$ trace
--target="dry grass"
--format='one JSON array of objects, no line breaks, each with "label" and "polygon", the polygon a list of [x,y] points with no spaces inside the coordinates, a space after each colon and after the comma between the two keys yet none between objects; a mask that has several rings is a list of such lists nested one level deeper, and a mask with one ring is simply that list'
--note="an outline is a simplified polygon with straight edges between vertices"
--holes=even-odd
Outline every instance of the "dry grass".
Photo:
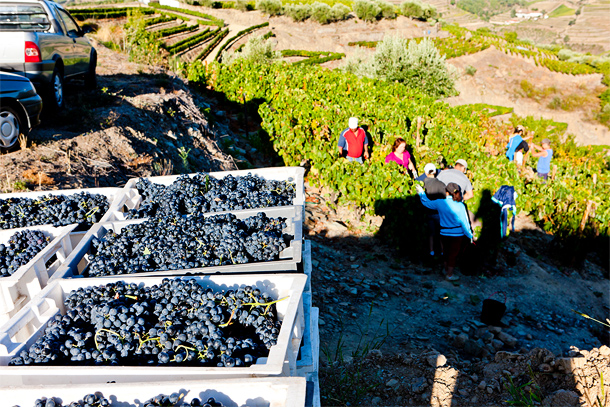
[{"label": "dry grass", "polygon": [[124,43],[125,38],[125,34],[122,25],[116,24],[105,24],[100,27],[96,33],[96,36],[99,41],[105,44],[110,43],[121,45]]},{"label": "dry grass", "polygon": [[168,159],[163,159],[160,163],[158,162],[153,163],[153,167],[155,171],[160,176],[165,176],[172,175],[173,173],[173,163]]},{"label": "dry grass", "polygon": [[516,92],[519,96],[532,99],[549,108],[555,110],[574,111],[581,110],[585,111],[594,110],[599,110],[599,98],[596,96],[600,93],[598,89],[590,89],[584,84],[579,84],[576,88],[570,89],[563,89],[561,90],[554,86],[542,87],[537,87],[525,79],[519,83],[519,87]]},{"label": "dry grass", "polygon": [[36,171],[32,169],[27,169],[22,174],[22,178],[29,184],[33,185],[37,185],[40,187],[43,185],[54,185],[55,181],[50,177],[43,171]]}]

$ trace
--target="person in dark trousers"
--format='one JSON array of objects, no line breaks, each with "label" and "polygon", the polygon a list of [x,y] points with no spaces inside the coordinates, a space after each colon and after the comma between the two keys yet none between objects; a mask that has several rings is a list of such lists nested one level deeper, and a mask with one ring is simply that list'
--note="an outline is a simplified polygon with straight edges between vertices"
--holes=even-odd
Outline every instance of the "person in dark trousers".
[{"label": "person in dark trousers", "polygon": [[[445,190],[447,186],[436,178],[437,171],[436,166],[432,163],[425,164],[423,177],[417,179],[423,181],[426,194],[429,200],[445,199],[446,195]],[[429,246],[431,259],[435,254],[435,239],[438,239],[441,250],[443,254],[443,248],[442,241],[436,237],[440,237],[440,218],[437,210],[431,209],[427,209],[427,220],[429,235]]]},{"label": "person in dark trousers", "polygon": [[450,182],[446,187],[446,199],[442,200],[430,200],[421,186],[417,185],[416,188],[421,201],[424,206],[430,209],[436,209],[439,213],[441,229],[440,233],[443,244],[446,273],[446,279],[452,281],[459,280],[458,276],[454,275],[454,269],[459,255],[465,246],[469,241],[473,241],[473,235],[468,216],[459,185]]},{"label": "person in dark trousers", "polygon": [[553,154],[550,144],[550,139],[546,138],[542,140],[542,146],[538,146],[532,143],[532,150],[533,148],[532,157],[538,157],[537,170],[537,175],[541,178],[546,182],[548,178],[550,171],[550,165]]},{"label": "person in dark trousers", "polygon": [[507,148],[506,155],[509,160],[515,162],[518,166],[522,166],[524,162],[529,151],[529,146],[527,142],[532,136],[523,137],[524,133],[523,127],[517,126],[514,130],[513,136],[510,136],[509,141],[506,147]]},{"label": "person in dark trousers", "polygon": [[338,146],[341,157],[345,156],[349,162],[355,161],[361,164],[363,163],[363,156],[367,161],[369,158],[367,133],[358,124],[358,119],[352,116],[349,120],[349,127],[342,132],[339,137]]}]

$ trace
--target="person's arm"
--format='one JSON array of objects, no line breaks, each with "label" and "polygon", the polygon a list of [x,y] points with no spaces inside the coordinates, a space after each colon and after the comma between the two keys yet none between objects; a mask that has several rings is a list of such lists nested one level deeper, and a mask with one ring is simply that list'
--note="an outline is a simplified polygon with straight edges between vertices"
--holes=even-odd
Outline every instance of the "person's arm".
[{"label": "person's arm", "polygon": [[345,131],[341,133],[341,134],[338,141],[338,145],[340,156],[343,157],[344,151],[344,150],[346,147],[346,140],[343,134],[345,133]]},{"label": "person's arm", "polygon": [[423,191],[418,193],[419,196],[422,204],[426,207],[430,209],[437,209],[438,202],[440,202],[443,200],[431,200],[427,197],[425,191],[424,193]]},{"label": "person's arm", "polygon": [[534,151],[532,151],[532,156],[535,157],[545,157],[548,155],[547,151],[538,146],[534,144],[532,144],[532,147]]},{"label": "person's arm", "polygon": [[417,171],[411,159],[409,157],[409,165],[408,163],[409,168],[414,174],[418,172]]},{"label": "person's arm", "polygon": [[[457,214],[460,225],[465,236],[469,238],[469,239],[473,239],[473,236],[470,223],[465,205],[461,205],[461,208]],[[473,191],[468,191],[471,192]]]},{"label": "person's arm", "polygon": [[470,191],[466,191],[463,196],[463,200],[465,201],[474,197],[474,195],[473,190],[468,190]]}]

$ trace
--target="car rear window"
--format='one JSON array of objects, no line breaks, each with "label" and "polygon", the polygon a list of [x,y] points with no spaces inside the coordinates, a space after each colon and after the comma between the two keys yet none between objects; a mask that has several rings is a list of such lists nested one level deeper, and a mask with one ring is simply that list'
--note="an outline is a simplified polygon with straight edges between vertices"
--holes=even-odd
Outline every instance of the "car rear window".
[{"label": "car rear window", "polygon": [[46,13],[42,6],[35,4],[22,4],[0,3],[0,31],[45,31],[51,26]]}]

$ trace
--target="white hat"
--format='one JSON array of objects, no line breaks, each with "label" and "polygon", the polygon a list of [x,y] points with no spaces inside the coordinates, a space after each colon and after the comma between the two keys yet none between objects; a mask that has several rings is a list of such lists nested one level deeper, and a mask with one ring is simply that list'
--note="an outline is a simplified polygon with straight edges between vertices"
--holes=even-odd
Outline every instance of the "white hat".
[{"label": "white hat", "polygon": [[349,128],[352,129],[357,129],[358,127],[358,118],[354,117],[350,117],[349,120]]},{"label": "white hat", "polygon": [[429,163],[425,165],[424,169],[424,173],[427,174],[431,173],[432,172],[436,172],[436,167],[433,163]]},{"label": "white hat", "polygon": [[466,169],[468,168],[467,166],[467,162],[463,159],[458,159],[456,162],[456,164],[460,164],[461,165]]}]

